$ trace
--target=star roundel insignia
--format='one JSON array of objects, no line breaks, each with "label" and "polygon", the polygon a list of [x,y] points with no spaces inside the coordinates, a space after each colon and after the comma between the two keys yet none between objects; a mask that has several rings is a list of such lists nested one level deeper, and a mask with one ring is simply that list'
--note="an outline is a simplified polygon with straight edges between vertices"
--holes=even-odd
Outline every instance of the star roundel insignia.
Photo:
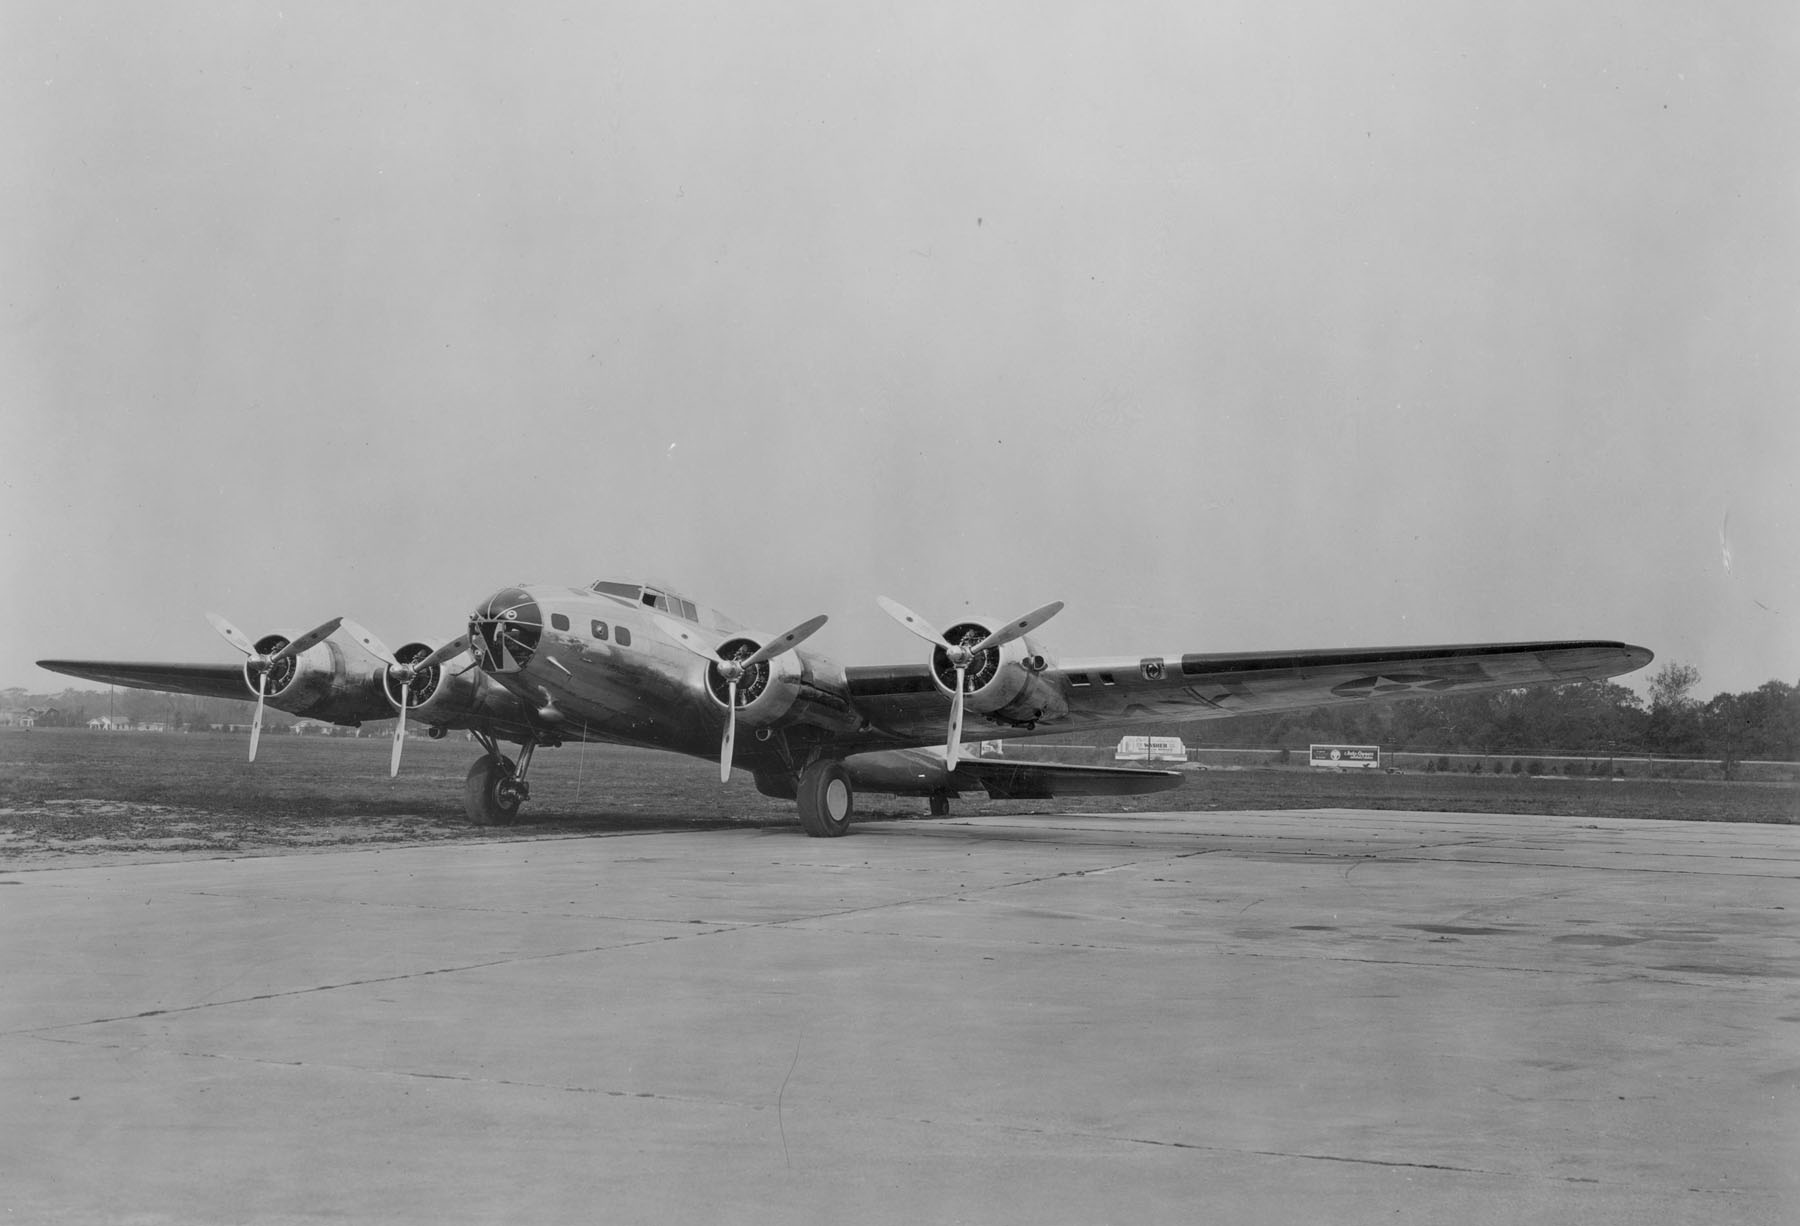
[{"label": "star roundel insignia", "polygon": [[1454,688],[1457,683],[1453,680],[1430,674],[1414,673],[1397,673],[1371,676],[1345,682],[1333,687],[1332,694],[1339,697],[1357,699],[1388,696],[1413,691],[1432,693]]}]

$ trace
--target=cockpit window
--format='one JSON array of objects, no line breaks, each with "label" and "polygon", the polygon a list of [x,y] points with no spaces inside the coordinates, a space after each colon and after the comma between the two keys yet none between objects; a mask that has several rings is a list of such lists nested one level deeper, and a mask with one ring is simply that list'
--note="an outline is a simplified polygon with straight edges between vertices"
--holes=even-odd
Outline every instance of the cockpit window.
[{"label": "cockpit window", "polygon": [[698,622],[697,609],[692,603],[684,599],[650,588],[643,588],[641,596],[642,604],[662,612],[675,614],[689,621]]},{"label": "cockpit window", "polygon": [[610,581],[595,581],[590,588],[594,592],[681,617],[691,622],[698,622],[698,609],[691,601],[659,590],[641,585]]}]

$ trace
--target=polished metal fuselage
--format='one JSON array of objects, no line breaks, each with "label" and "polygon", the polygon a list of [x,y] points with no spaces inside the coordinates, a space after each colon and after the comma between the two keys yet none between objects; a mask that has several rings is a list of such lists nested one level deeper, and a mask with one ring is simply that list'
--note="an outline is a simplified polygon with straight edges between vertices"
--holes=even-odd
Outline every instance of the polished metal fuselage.
[{"label": "polished metal fuselage", "polygon": [[[579,588],[530,585],[506,589],[484,604],[471,621],[472,632],[486,645],[478,658],[490,677],[536,710],[539,719],[560,739],[612,741],[716,758],[728,711],[706,683],[710,663],[672,640],[655,622],[672,614],[621,598]],[[858,721],[849,703],[842,669],[816,653],[791,652],[786,667],[797,674],[799,693],[791,707],[766,723],[749,722],[748,735],[739,737],[736,759],[753,770],[760,764],[788,766],[795,748],[818,734],[852,729]],[[693,605],[699,638],[716,645],[735,638],[768,639],[715,610]],[[518,610],[514,625],[528,616],[537,631],[527,650],[519,650],[527,635],[495,648],[495,628],[507,610]]]}]

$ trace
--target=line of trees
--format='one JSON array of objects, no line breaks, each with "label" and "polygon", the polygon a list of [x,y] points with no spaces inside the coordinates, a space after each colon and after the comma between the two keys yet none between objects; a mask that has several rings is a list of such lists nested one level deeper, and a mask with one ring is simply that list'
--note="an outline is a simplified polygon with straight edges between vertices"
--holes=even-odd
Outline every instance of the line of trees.
[{"label": "line of trees", "polygon": [[[256,703],[120,687],[112,692],[70,688],[56,693],[29,693],[20,686],[0,690],[0,708],[18,711],[30,709],[39,712],[36,723],[44,727],[85,727],[92,718],[111,715],[127,718],[136,724],[159,723],[171,729],[199,730],[251,723]],[[293,717],[269,707],[265,713],[265,730],[285,728]]]},{"label": "line of trees", "polygon": [[1700,675],[1691,665],[1670,662],[1651,678],[1648,701],[1615,682],[1592,682],[1465,695],[1448,695],[1189,724],[1183,729],[1191,743],[1221,747],[1302,747],[1314,743],[1366,743],[1404,752],[1658,756],[1718,759],[1728,771],[1741,760],[1800,761],[1800,686],[1772,680],[1752,691],[1720,694],[1703,703],[1691,697]]}]

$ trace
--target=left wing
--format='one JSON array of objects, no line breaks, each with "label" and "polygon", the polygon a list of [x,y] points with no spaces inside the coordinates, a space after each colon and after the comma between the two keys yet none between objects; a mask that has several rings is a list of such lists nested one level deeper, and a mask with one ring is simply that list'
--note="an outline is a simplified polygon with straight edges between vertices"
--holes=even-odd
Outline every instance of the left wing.
[{"label": "left wing", "polygon": [[[1604,679],[1640,669],[1654,657],[1648,649],[1616,641],[1572,640],[1339,650],[1318,649],[1261,653],[1191,653],[1074,659],[1047,667],[1039,677],[1049,702],[970,715],[962,740],[990,738],[998,725],[1011,737],[1299,710],[1390,698],[1509,689],[1530,685]],[[950,702],[934,685],[927,665],[850,667],[844,671],[852,701],[877,730],[919,745],[941,741]]]},{"label": "left wing", "polygon": [[1263,653],[1222,653],[1067,661],[1060,670],[1071,703],[1071,720],[1091,722],[1123,717],[1138,722],[1174,719],[1188,720],[1317,708],[1370,700],[1508,689],[1541,684],[1603,679],[1640,669],[1654,657],[1650,650],[1615,641],[1577,640]]}]

